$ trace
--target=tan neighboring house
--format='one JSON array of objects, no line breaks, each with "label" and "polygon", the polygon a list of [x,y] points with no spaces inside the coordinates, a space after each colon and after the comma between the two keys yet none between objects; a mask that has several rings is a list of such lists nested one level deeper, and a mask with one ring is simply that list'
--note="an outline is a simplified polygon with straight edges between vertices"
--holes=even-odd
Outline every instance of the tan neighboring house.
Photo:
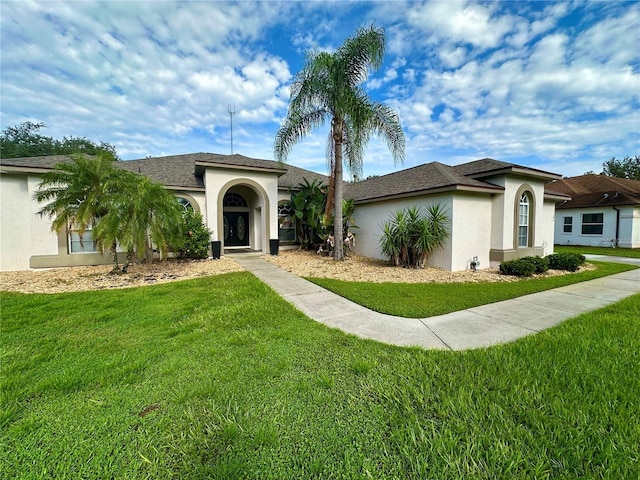
[{"label": "tan neighboring house", "polygon": [[[474,258],[484,268],[502,261],[529,255],[545,255],[553,252],[554,213],[556,203],[570,198],[562,193],[545,192],[544,183],[560,179],[560,175],[491,159],[484,159],[452,167],[435,162],[351,184],[345,184],[345,197],[356,200],[356,253],[381,259],[379,244],[382,225],[394,211],[407,206],[441,203],[448,209],[451,233],[444,246],[432,255],[429,264],[453,271],[467,269]],[[326,181],[325,176],[290,165],[238,155],[198,153],[118,162],[118,166],[149,177],[170,189],[182,204],[202,213],[205,223],[213,231],[211,241],[220,241],[223,251],[233,249],[269,252],[272,241],[287,243],[295,240],[295,233],[286,221],[290,191],[306,179]],[[62,266],[108,264],[111,259],[96,252],[86,233],[82,245],[72,226],[58,233],[51,232],[51,220],[36,215],[41,206],[32,200],[43,175],[59,162],[70,161],[66,156],[0,159],[0,271]]]},{"label": "tan neighboring house", "polygon": [[555,180],[547,185],[547,191],[559,192],[567,195],[571,198],[558,204],[556,211],[555,243],[561,245],[574,245],[640,248],[640,181],[619,178],[593,174]]}]

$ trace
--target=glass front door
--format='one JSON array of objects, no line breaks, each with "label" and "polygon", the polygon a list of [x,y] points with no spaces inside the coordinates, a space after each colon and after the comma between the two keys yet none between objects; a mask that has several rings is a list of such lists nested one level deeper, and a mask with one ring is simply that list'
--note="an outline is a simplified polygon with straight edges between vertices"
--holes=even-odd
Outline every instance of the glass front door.
[{"label": "glass front door", "polygon": [[225,247],[242,246],[249,246],[249,212],[224,212],[224,243]]}]

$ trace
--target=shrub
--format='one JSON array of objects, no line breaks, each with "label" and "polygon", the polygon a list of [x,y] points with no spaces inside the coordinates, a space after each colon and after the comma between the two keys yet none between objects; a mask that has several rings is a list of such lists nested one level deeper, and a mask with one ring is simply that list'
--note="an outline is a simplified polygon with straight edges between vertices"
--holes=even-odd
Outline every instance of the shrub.
[{"label": "shrub", "polygon": [[499,268],[501,273],[507,275],[528,277],[532,276],[536,269],[536,267],[534,263],[523,258],[524,259],[519,259],[507,261],[501,263]]},{"label": "shrub", "polygon": [[577,271],[580,266],[584,264],[586,259],[583,255],[574,253],[555,253],[546,257],[548,261],[550,269],[559,270],[564,270],[573,272]]},{"label": "shrub", "polygon": [[211,232],[203,223],[202,214],[189,209],[184,212],[184,242],[178,252],[178,258],[187,258],[200,259],[207,258]]},{"label": "shrub", "polygon": [[395,266],[400,266],[415,268],[423,268],[427,258],[434,250],[442,245],[449,234],[447,210],[440,204],[434,204],[420,208],[415,206],[396,211],[392,216],[382,227],[383,232],[380,242],[380,246],[382,254],[389,257],[391,262]]},{"label": "shrub", "polygon": [[535,266],[534,274],[541,274],[547,272],[549,269],[549,263],[547,258],[543,258],[538,256],[530,256],[528,257],[523,257],[521,260],[529,262]]}]

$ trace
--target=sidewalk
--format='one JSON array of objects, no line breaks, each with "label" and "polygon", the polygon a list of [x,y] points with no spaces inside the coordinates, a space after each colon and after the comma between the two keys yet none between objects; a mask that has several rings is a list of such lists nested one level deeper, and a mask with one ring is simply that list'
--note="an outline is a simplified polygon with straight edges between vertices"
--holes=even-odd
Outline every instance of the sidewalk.
[{"label": "sidewalk", "polygon": [[298,309],[316,321],[360,337],[400,346],[417,346],[428,349],[464,350],[484,347],[512,341],[548,328],[583,313],[598,309],[640,292],[640,270],[635,270],[504,301],[438,316],[420,319],[397,317],[372,311],[282,269],[255,255],[233,255],[234,260],[269,286]]}]

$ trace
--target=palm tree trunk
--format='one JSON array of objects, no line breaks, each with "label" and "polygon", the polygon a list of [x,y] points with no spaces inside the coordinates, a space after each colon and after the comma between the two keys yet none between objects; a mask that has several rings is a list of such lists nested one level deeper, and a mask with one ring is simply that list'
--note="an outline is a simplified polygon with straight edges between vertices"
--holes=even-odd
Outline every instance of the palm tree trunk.
[{"label": "palm tree trunk", "polygon": [[337,122],[336,128],[334,132],[335,151],[334,180],[334,222],[334,260],[340,261],[344,260],[344,238],[343,233],[342,210],[343,184],[342,180],[343,174],[343,160],[342,156],[343,152],[342,147],[343,131],[341,122]]},{"label": "palm tree trunk", "polygon": [[110,248],[112,254],[112,258],[113,268],[111,273],[119,273],[120,271],[118,259],[117,245],[116,242],[113,242]]}]

